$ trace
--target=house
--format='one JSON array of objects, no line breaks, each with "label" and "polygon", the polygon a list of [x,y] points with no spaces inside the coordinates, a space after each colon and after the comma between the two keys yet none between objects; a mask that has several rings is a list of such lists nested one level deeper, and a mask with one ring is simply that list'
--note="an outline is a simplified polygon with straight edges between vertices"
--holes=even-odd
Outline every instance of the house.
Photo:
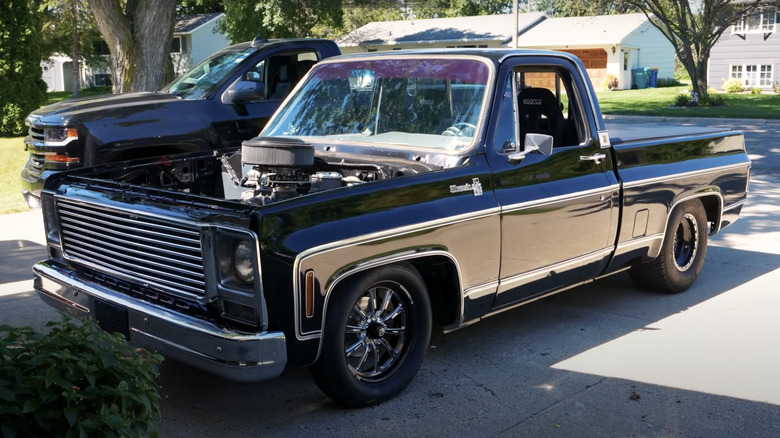
[{"label": "house", "polygon": [[171,53],[177,77],[184,73],[215,52],[230,45],[229,39],[226,35],[216,32],[216,28],[220,20],[224,17],[225,13],[207,13],[178,17],[174,29]]},{"label": "house", "polygon": [[458,47],[469,48],[473,47],[488,48],[508,47],[512,40],[512,30],[517,28],[520,33],[524,32],[545,19],[545,13],[536,13],[518,14],[517,27],[513,26],[513,14],[490,15],[376,22],[369,23],[351,32],[337,41],[342,53],[423,48],[451,48]]},{"label": "house", "polygon": [[[653,26],[644,14],[631,14],[579,17],[549,18],[543,13],[518,14],[518,47],[525,48],[560,50],[575,54],[583,61],[596,88],[601,88],[607,75],[618,77],[618,88],[626,89],[632,87],[632,70],[646,67],[658,69],[657,75],[661,78],[674,77],[674,48],[658,29]],[[391,50],[412,48],[469,47],[510,48],[513,42],[513,14],[380,22],[370,23],[350,33],[338,41],[344,53],[360,51]]]},{"label": "house", "polygon": [[780,14],[776,8],[764,8],[752,15],[744,18],[724,32],[711,50],[708,66],[707,80],[710,87],[723,88],[724,82],[730,79],[740,79],[746,87],[759,87],[765,90],[771,90],[780,83],[777,73],[780,66],[780,40],[778,20],[780,20]]},{"label": "house", "polygon": [[674,75],[674,64],[675,54],[674,47],[643,13],[574,17],[548,18],[518,37],[518,47],[559,50],[574,54],[582,60],[595,87],[601,89],[607,76],[612,75],[618,79],[618,89],[629,89],[636,85],[632,77],[632,69],[658,68],[657,77],[671,79]]},{"label": "house", "polygon": [[[175,24],[171,46],[171,57],[176,75],[181,75],[213,53],[229,45],[230,41],[224,34],[214,32],[216,27],[220,20],[224,18],[224,13],[209,13],[178,17]],[[47,84],[49,91],[71,91],[72,82],[71,78],[72,70],[71,57],[59,55],[41,63],[42,71],[42,77]],[[81,66],[81,83],[83,87],[104,86],[111,84],[111,75],[110,68],[106,66]],[[102,41],[98,48],[107,58],[111,55],[106,45]]]}]

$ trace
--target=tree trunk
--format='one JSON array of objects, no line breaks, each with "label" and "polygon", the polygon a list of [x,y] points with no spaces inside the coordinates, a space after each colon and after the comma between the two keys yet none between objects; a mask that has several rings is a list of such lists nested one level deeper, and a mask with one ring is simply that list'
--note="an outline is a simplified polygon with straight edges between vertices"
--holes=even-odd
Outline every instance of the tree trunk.
[{"label": "tree trunk", "polygon": [[[71,31],[71,48],[72,70],[72,98],[78,98],[80,90],[80,61],[79,38],[78,27],[74,25]],[[78,1],[72,1],[72,17],[78,17]]]},{"label": "tree trunk", "polygon": [[114,83],[113,92],[154,91],[160,89],[166,59],[169,55],[175,18],[176,0],[127,0],[123,11],[121,0],[89,0],[90,6],[111,53]]}]

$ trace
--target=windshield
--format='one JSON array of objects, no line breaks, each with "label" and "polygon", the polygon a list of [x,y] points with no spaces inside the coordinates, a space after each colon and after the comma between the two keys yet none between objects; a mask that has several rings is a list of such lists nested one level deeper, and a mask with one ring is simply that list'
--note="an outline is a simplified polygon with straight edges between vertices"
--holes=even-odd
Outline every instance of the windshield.
[{"label": "windshield", "polygon": [[473,143],[485,102],[486,89],[490,74],[489,65],[479,60],[449,57],[427,57],[423,58],[383,58],[326,63],[315,66],[306,82],[276,115],[263,132],[262,136],[294,136],[310,141],[329,141],[371,143],[451,150],[464,150]]},{"label": "windshield", "polygon": [[230,76],[230,72],[238,66],[257,49],[250,47],[243,50],[237,51],[230,50],[219,52],[203,61],[181,77],[170,84],[161,91],[170,93],[185,99],[202,99],[206,97],[211,93],[213,88],[219,84],[223,79]]}]

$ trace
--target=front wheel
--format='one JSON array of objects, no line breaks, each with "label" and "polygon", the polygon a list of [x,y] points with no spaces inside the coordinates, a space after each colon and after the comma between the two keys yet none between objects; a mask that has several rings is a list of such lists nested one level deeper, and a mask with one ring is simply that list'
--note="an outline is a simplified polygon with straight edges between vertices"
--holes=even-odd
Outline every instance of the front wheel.
[{"label": "front wheel", "polygon": [[340,403],[356,407],[373,405],[389,399],[401,392],[413,379],[421,365],[430,340],[432,322],[430,302],[425,285],[416,270],[408,265],[393,265],[373,270],[348,280],[334,291],[327,310],[320,357],[310,369],[313,379],[323,392]]},{"label": "front wheel", "polygon": [[655,259],[649,262],[634,265],[629,272],[635,283],[641,287],[668,293],[677,293],[687,290],[697,278],[702,268],[704,262],[707,246],[708,225],[705,210],[700,200],[694,199],[685,202],[678,206],[673,212],[668,223],[661,251]]}]

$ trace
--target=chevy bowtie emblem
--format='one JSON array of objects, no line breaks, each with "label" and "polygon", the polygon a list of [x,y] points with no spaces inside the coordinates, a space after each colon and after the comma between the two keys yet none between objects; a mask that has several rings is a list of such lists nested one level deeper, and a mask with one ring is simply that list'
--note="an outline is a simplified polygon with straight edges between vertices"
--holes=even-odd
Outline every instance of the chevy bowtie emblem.
[{"label": "chevy bowtie emblem", "polygon": [[472,183],[468,183],[461,185],[450,185],[449,188],[451,193],[458,193],[470,191],[473,191],[474,196],[481,196],[483,193],[482,185],[478,178],[473,178]]}]

